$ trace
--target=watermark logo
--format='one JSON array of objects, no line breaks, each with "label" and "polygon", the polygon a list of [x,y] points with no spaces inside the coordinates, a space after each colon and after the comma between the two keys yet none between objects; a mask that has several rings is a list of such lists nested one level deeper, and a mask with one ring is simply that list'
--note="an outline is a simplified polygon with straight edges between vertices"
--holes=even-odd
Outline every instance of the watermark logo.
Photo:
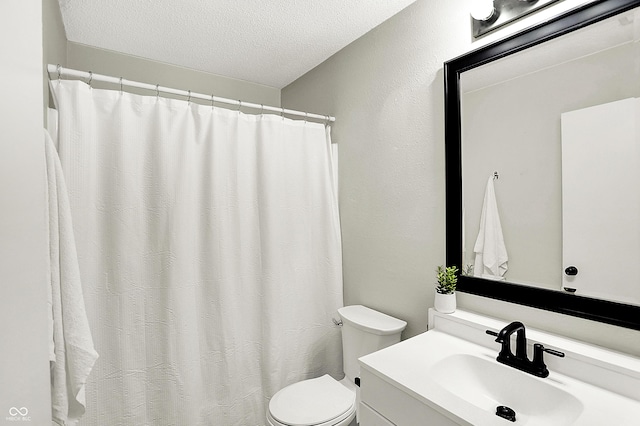
[{"label": "watermark logo", "polygon": [[10,415],[4,418],[6,421],[25,422],[30,422],[32,417],[28,416],[29,410],[25,407],[21,407],[19,408],[14,406],[10,408],[8,414]]}]

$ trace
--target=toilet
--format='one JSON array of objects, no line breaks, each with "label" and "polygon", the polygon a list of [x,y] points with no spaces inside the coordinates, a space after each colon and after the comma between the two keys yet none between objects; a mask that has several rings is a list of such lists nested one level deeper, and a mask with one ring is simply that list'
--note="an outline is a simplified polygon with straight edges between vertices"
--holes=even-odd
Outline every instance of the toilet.
[{"label": "toilet", "polygon": [[354,380],[359,376],[358,358],[384,348],[400,341],[401,332],[406,326],[406,322],[360,305],[353,305],[337,309],[342,321],[343,362],[345,377],[339,381],[327,375],[294,383],[277,392],[271,399],[266,417],[268,426],[347,426],[356,424],[356,414],[359,401],[359,389]]}]

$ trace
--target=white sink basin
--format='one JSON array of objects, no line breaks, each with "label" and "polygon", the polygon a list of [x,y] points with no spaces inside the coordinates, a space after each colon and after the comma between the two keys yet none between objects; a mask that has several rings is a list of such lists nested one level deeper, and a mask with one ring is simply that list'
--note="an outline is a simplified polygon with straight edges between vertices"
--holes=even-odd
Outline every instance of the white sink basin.
[{"label": "white sink basin", "polygon": [[490,413],[496,413],[497,406],[506,406],[515,411],[517,423],[533,426],[563,426],[573,424],[583,410],[583,404],[574,396],[542,379],[533,376],[496,362],[494,358],[489,358],[467,354],[455,354],[442,359],[431,366],[430,375],[435,382],[453,395]]}]

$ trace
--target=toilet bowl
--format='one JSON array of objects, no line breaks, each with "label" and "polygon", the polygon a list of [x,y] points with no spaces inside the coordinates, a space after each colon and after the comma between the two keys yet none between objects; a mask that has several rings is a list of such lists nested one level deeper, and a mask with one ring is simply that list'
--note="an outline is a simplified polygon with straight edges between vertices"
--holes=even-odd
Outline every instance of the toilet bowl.
[{"label": "toilet bowl", "polygon": [[356,414],[356,392],[355,385],[350,386],[346,378],[341,381],[337,381],[327,374],[318,378],[301,381],[288,386],[281,390],[271,399],[267,415],[268,425],[273,426],[345,426],[350,424]]},{"label": "toilet bowl", "polygon": [[398,342],[402,331],[406,326],[406,322],[376,311],[361,305],[342,307],[338,311],[342,321],[343,363],[346,377],[339,381],[328,375],[301,381],[290,385],[280,390],[271,398],[266,416],[268,426],[344,426],[355,424],[354,420],[357,416],[357,409],[359,401],[359,389],[355,384],[355,379],[359,374],[358,358]]}]

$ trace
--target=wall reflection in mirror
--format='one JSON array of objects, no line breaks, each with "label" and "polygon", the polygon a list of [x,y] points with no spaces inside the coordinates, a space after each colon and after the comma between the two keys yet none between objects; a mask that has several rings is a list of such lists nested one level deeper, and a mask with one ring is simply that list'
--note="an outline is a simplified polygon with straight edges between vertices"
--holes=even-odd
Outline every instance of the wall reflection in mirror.
[{"label": "wall reflection in mirror", "polygon": [[640,137],[637,129],[640,118],[640,10],[634,9],[520,52],[461,73],[460,82],[462,150],[463,224],[463,270],[469,275],[550,289],[640,306],[640,284],[632,279],[640,254]]}]

